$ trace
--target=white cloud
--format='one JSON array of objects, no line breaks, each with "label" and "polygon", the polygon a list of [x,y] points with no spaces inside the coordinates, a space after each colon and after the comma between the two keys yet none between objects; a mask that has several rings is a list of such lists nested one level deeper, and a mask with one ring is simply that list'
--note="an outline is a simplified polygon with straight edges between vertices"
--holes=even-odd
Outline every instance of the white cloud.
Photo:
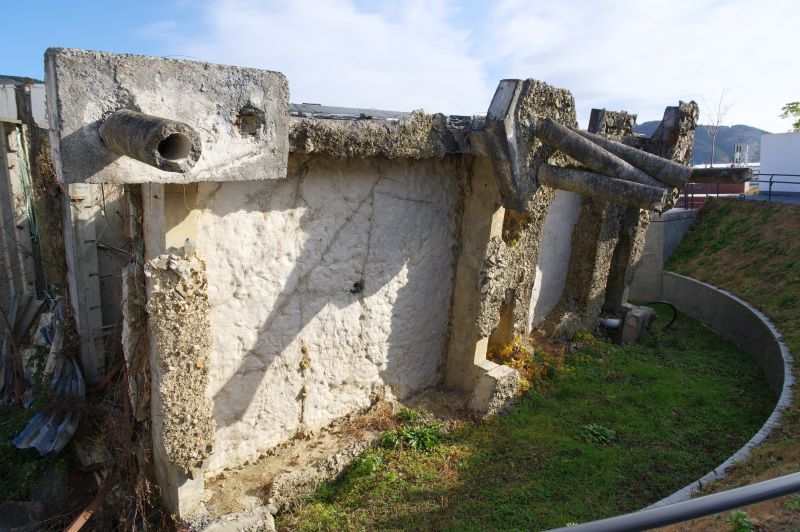
[{"label": "white cloud", "polygon": [[447,21],[451,8],[439,2],[422,0],[389,6],[377,5],[378,9],[358,8],[348,0],[314,2],[310,0],[249,2],[242,0],[222,0],[211,4],[206,14],[209,33],[173,43],[174,53],[197,57],[206,60],[282,71],[289,80],[292,101],[401,110],[424,108],[428,111],[454,113],[468,109],[476,113],[488,106],[485,94],[489,85],[484,79],[480,60],[467,54],[468,32],[452,27]]},{"label": "white cloud", "polygon": [[371,0],[281,1],[218,0],[205,9],[206,28],[202,35],[173,34],[172,53],[211,61],[278,70],[288,76],[293,101],[400,110],[424,108],[428,111],[464,114],[485,112],[499,78],[532,77],[572,90],[578,104],[579,120],[585,125],[591,106],[638,112],[641,121],[660,118],[664,107],[680,100],[712,101],[725,86],[734,102],[726,123],[744,123],[775,131],[787,130],[789,123],[777,117],[784,102],[800,99],[800,71],[795,66],[798,51],[796,33],[800,25],[800,4],[795,0],[625,0],[553,2],[510,0],[465,5],[433,0],[401,2]]},{"label": "white cloud", "polygon": [[728,116],[728,123],[743,123],[773,130],[785,129],[787,125],[777,117],[780,107],[800,91],[800,71],[792,66],[797,50],[796,30],[800,25],[800,5],[794,0],[766,0],[761,2],[704,0],[681,1],[655,0],[618,0],[602,2],[569,2],[569,8],[543,7],[541,3],[506,0],[499,4],[490,22],[492,43],[503,42],[490,48],[485,61],[498,63],[512,76],[533,76],[573,90],[579,110],[579,118],[586,121],[590,107],[622,108],[639,114],[640,121],[659,118],[665,106],[682,100],[712,101],[724,87],[728,88],[734,104]]}]

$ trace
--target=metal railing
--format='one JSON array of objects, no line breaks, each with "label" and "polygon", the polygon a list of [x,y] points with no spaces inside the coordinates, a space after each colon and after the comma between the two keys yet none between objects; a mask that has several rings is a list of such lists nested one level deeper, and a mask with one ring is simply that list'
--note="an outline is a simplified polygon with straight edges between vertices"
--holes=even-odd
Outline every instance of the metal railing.
[{"label": "metal railing", "polygon": [[[713,195],[719,197],[721,193],[720,184],[706,183],[697,183],[689,182],[684,188],[682,196],[682,204],[684,209],[695,209],[698,202],[695,198],[696,195],[701,198],[707,198]],[[744,183],[758,184],[760,190],[762,184],[767,185],[767,202],[771,204],[773,193],[773,184],[781,184],[796,185],[798,188],[797,193],[800,193],[800,174],[772,173],[767,174],[756,174],[753,179]],[[725,195],[743,195],[743,192],[721,192]],[[711,189],[716,185],[716,191]],[[788,179],[777,179],[779,178],[790,178]]]},{"label": "metal railing", "polygon": [[771,499],[800,491],[800,472],[738,488],[664,506],[642,510],[632,513],[576,525],[555,529],[551,532],[617,532],[645,530],[682,522]]},{"label": "metal railing", "polygon": [[[774,173],[770,174],[759,174],[752,180],[750,182],[759,184],[759,190],[761,183],[768,183],[768,202],[770,202],[771,204],[773,184],[790,184],[800,186],[800,174],[791,174]],[[796,178],[793,180],[775,180],[775,177],[783,177]],[[761,178],[768,176],[768,179],[763,179]]]}]

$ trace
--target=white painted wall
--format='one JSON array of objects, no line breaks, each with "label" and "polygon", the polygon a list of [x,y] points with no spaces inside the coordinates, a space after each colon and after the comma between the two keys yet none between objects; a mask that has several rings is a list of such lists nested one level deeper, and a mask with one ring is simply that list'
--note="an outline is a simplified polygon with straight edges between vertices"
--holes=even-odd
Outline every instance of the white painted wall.
[{"label": "white painted wall", "polygon": [[[403,161],[339,160],[316,158],[304,169],[290,166],[289,179],[277,181],[201,183],[198,190],[197,244],[207,262],[213,343],[210,382],[217,428],[210,470],[212,474],[228,465],[241,463],[305,430],[317,430],[337,418],[369,405],[373,396],[388,385],[396,395],[407,396],[439,381],[451,299],[458,167],[452,160]],[[303,348],[307,349],[310,365],[302,370]],[[353,293],[354,284],[363,279],[363,293]]]},{"label": "white painted wall", "polygon": [[[791,174],[800,175],[800,132],[789,132],[791,133],[767,134],[761,136],[761,147],[760,180],[765,181],[769,179],[769,174]],[[785,184],[773,183],[772,192],[800,192],[800,177],[787,177],[775,176],[775,180],[793,181],[798,184]],[[767,192],[769,187],[767,183],[762,182],[759,189],[763,192]]]},{"label": "white painted wall", "polygon": [[564,288],[571,252],[571,243],[572,233],[580,213],[582,195],[558,189],[554,200],[548,210],[543,227],[539,250],[539,254],[530,306],[530,328],[537,326],[543,321],[559,301]]}]

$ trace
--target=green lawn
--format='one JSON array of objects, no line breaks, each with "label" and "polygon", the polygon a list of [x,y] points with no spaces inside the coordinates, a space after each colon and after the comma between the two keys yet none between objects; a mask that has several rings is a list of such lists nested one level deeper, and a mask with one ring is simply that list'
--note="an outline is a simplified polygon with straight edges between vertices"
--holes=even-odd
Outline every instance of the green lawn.
[{"label": "green lawn", "polygon": [[[703,208],[694,224],[671,258],[668,269],[708,282],[738,295],[766,314],[782,334],[784,341],[795,358],[795,380],[800,383],[798,364],[800,349],[800,206],[733,199],[712,198]],[[800,461],[800,409],[797,399],[800,395],[800,385],[794,384],[794,404],[783,412],[781,425],[745,462],[733,467],[727,477],[709,488],[714,491],[731,488],[796,472]],[[764,530],[800,530],[800,508],[794,495],[743,508]],[[721,516],[716,516],[686,524],[686,529],[718,529]]]},{"label": "green lawn", "polygon": [[[358,461],[337,482],[322,487],[300,510],[277,519],[279,528],[287,530],[435,529],[448,530],[544,529],[640,509],[704,475],[745,443],[769,415],[775,400],[759,368],[747,355],[683,315],[668,332],[659,332],[637,345],[624,348],[590,340],[576,353],[567,356],[566,370],[532,388],[507,415],[481,424],[465,424],[444,437],[442,443],[430,452],[401,449],[375,449]],[[659,315],[659,324],[664,325],[668,311]]]}]

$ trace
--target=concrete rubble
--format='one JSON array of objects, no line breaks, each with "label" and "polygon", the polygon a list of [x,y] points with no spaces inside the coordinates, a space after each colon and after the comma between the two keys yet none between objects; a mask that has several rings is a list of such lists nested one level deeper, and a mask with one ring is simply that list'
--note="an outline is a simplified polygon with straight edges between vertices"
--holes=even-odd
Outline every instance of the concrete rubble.
[{"label": "concrete rubble", "polygon": [[[267,526],[269,510],[259,509],[211,523],[204,507],[204,479],[255,459],[291,440],[309,437],[337,420],[383,400],[404,399],[438,386],[459,395],[462,405],[483,416],[502,412],[514,400],[520,380],[515,370],[486,360],[488,344],[507,343],[522,335],[568,336],[579,328],[596,328],[600,314],[614,315],[623,309],[651,214],[668,208],[691,173],[686,169],[698,113],[694,101],[667,108],[661,125],[650,139],[634,135],[635,115],[594,109],[588,133],[578,129],[572,93],[536,80],[502,80],[485,116],[450,116],[289,104],[288,84],[280,73],[186,61],[53,48],[45,54],[52,145],[59,179],[67,187],[65,233],[73,306],[81,331],[91,331],[97,305],[121,307],[128,372],[150,376],[129,381],[139,421],[150,417],[154,463],[165,505],[183,518],[202,519],[209,531]],[[135,244],[123,287],[98,287],[96,250],[86,248],[100,214],[90,199],[105,195],[105,186],[116,186],[133,222],[113,233]],[[308,484],[337,474],[363,447],[356,448],[308,473]],[[102,361],[101,346],[88,341],[82,344],[82,359]],[[302,486],[305,478],[283,479]]]}]

